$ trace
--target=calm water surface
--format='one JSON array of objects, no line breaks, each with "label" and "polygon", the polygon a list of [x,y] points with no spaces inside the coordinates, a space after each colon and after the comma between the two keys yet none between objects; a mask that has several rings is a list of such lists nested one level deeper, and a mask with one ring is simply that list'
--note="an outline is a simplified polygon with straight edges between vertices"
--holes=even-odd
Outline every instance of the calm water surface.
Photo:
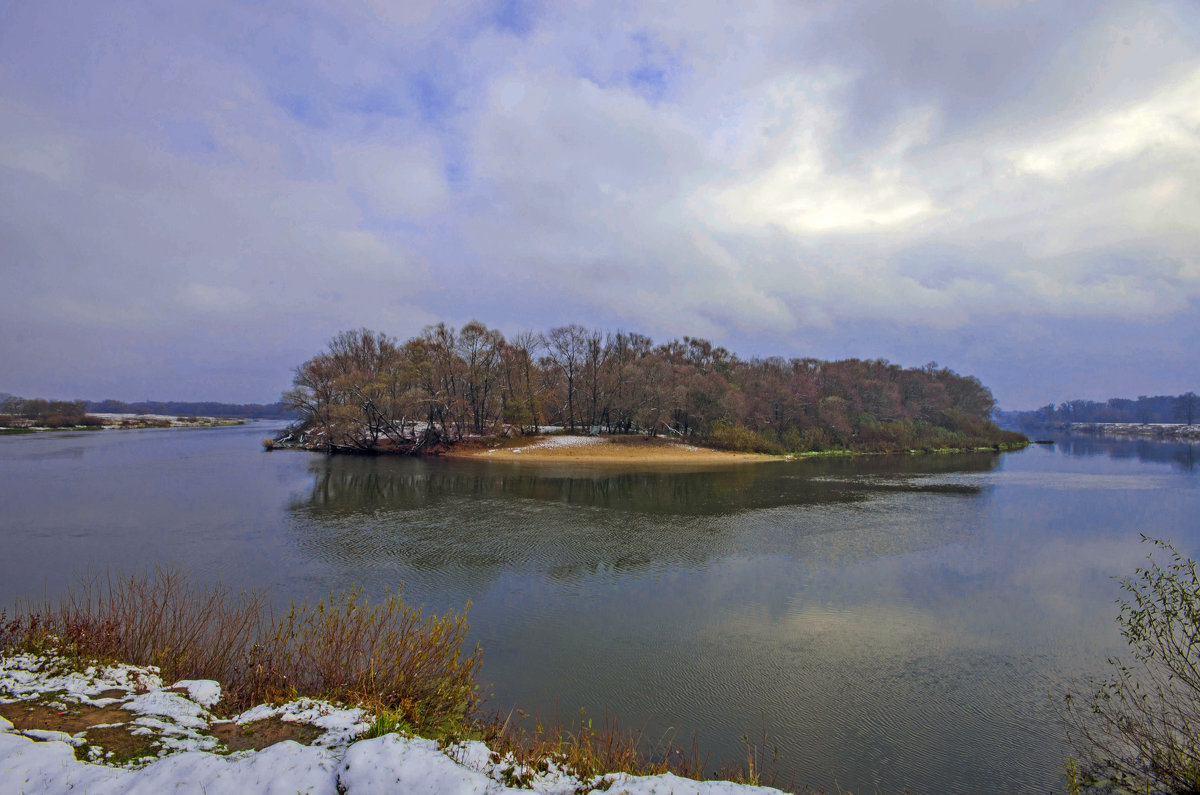
[{"label": "calm water surface", "polygon": [[622,473],[603,468],[263,453],[258,443],[274,426],[259,423],[229,429],[123,431],[0,437],[0,602],[60,594],[78,572],[172,563],[203,579],[268,589],[275,600],[308,599],[360,584],[374,595],[403,586],[407,598],[438,610],[471,604],[472,637],[484,648],[484,676],[497,709],[514,705],[572,722],[581,707],[600,720],[607,712],[651,738],[670,737],[735,762],[744,757],[743,734],[779,750],[779,783],[863,792],[1043,792],[1061,789],[1061,760],[1068,751],[1047,694],[1103,668],[1105,656],[1122,649],[1115,619],[1116,577],[1131,573],[1144,557],[1139,533],[1168,538],[1192,555],[1200,554],[1200,457],[1192,445],[1076,438],[1015,453],[790,462],[704,470],[650,469]]}]

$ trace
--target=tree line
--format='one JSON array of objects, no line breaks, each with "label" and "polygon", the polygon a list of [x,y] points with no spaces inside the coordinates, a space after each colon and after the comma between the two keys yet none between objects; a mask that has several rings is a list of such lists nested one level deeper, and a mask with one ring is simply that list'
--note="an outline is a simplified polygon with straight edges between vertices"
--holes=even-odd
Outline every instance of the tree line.
[{"label": "tree line", "polygon": [[131,403],[111,399],[100,401],[84,401],[88,412],[123,414],[151,414],[173,416],[195,416],[229,418],[264,419],[297,419],[297,413],[282,402],[267,404],[253,403],[243,404],[208,401],[143,401]]},{"label": "tree line", "polygon": [[24,398],[3,393],[0,397],[0,426],[13,425],[15,417],[47,427],[68,427],[80,425],[100,425],[100,420],[86,416],[86,406],[83,400],[66,401],[37,398]]},{"label": "tree line", "polygon": [[1182,422],[1190,425],[1200,418],[1200,397],[1194,391],[1178,395],[1140,396],[1136,399],[1114,398],[1102,402],[1078,399],[1062,402],[1056,405],[1052,403],[1030,411],[998,412],[998,418],[1003,424],[1015,427],[1028,427],[1077,423],[1165,423]]},{"label": "tree line", "polygon": [[292,388],[282,399],[302,417],[284,436],[291,442],[328,451],[371,451],[432,452],[471,436],[539,432],[558,427],[568,432],[663,435],[734,449],[768,452],[850,449],[869,451],[939,447],[969,447],[1024,441],[1023,435],[999,430],[989,419],[995,405],[991,392],[977,380],[931,363],[921,368],[905,368],[882,359],[827,361],[811,358],[742,358],[701,338],[685,337],[660,344],[639,333],[599,331],[572,324],[541,333],[523,332],[510,339],[476,321],[457,330],[439,322],[404,342],[368,329],[345,331],[331,339],[326,349],[297,368]]},{"label": "tree line", "polygon": [[259,419],[295,419],[299,416],[294,409],[282,402],[270,404],[236,404],[207,401],[146,401],[131,403],[110,399],[102,401],[78,400],[50,400],[42,398],[26,398],[0,392],[0,426],[14,425],[14,420],[25,420],[44,427],[100,426],[104,422],[90,413],[176,416],[181,417],[217,417]]}]

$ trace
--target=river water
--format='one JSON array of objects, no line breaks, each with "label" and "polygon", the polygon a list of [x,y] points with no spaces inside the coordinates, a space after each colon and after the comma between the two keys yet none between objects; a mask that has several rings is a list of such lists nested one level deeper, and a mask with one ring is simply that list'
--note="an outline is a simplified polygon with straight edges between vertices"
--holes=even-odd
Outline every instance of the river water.
[{"label": "river water", "polygon": [[1115,619],[1119,577],[1131,574],[1149,551],[1139,534],[1171,539],[1193,557],[1200,553],[1200,458],[1194,445],[1075,437],[1013,453],[811,460],[701,469],[639,469],[346,457],[260,449],[276,425],[256,423],[234,428],[91,432],[0,437],[0,605],[18,598],[56,598],[81,571],[129,571],[160,563],[180,566],[200,579],[268,590],[273,600],[311,599],[359,585],[375,596],[402,587],[407,599],[439,611],[471,604],[472,640],[481,644],[490,707],[506,710],[513,705],[572,724],[582,708],[599,723],[608,715],[653,741],[671,739],[734,763],[766,737],[765,760],[781,785],[872,792],[1044,792],[1062,788],[1062,758],[1069,752],[1049,694],[1105,669],[1106,657],[1123,649]]}]

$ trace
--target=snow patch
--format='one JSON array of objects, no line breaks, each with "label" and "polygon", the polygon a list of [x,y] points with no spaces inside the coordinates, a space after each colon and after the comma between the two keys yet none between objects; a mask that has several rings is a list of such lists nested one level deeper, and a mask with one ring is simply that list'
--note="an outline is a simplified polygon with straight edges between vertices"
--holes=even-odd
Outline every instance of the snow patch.
[{"label": "snow patch", "polygon": [[[598,436],[577,436],[558,435],[546,437],[527,445],[521,447],[511,448],[506,451],[515,454],[519,454],[529,450],[564,449],[588,446],[608,442],[605,438]],[[487,451],[491,453],[496,451]]]},{"label": "snow patch", "polygon": [[105,691],[117,689],[129,692],[154,690],[163,687],[158,668],[128,665],[102,666],[89,666],[83,672],[70,670],[70,663],[57,655],[16,654],[0,659],[0,702],[27,700],[48,693],[62,694],[76,702],[102,706],[113,703],[113,699],[95,699],[91,698]]},{"label": "snow patch", "polygon": [[157,737],[160,747],[160,756],[171,752],[199,750],[206,751],[216,750],[220,743],[207,732],[213,717],[203,706],[177,693],[163,690],[158,690],[136,696],[121,707],[140,716],[131,722],[136,727],[130,732],[136,735],[149,734]]},{"label": "snow patch", "polygon": [[371,726],[372,718],[364,709],[339,707],[327,702],[303,698],[277,706],[259,705],[235,717],[234,723],[243,724],[273,718],[288,722],[299,722],[309,724],[323,730],[323,734],[312,743],[319,746],[333,747],[346,745],[367,731]]},{"label": "snow patch", "polygon": [[219,683],[213,680],[181,680],[172,685],[170,689],[182,689],[186,691],[190,699],[207,708],[213,707],[221,699],[221,688]]}]

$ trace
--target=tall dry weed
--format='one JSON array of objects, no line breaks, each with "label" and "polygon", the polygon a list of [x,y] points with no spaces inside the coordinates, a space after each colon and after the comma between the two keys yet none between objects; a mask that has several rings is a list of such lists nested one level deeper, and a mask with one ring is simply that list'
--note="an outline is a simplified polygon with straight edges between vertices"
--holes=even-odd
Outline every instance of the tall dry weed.
[{"label": "tall dry weed", "polygon": [[200,586],[178,570],[161,568],[153,572],[120,577],[82,577],[59,603],[17,608],[11,616],[0,612],[0,650],[49,648],[83,659],[107,659],[160,667],[165,680],[211,678],[223,683],[228,708],[305,695],[399,711],[414,729],[436,729],[464,721],[477,706],[475,675],[479,662],[479,649],[463,654],[468,628],[465,611],[428,616],[421,608],[407,605],[397,593],[372,604],[360,589],[332,596],[313,605],[294,604],[280,616],[269,608],[262,594],[231,590],[223,586]]}]

